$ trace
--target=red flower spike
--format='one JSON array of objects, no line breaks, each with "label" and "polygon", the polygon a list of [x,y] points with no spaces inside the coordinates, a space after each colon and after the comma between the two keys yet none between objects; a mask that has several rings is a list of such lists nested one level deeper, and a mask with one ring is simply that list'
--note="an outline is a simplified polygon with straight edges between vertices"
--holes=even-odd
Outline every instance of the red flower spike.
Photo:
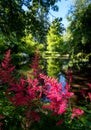
[{"label": "red flower spike", "polygon": [[39,58],[40,60],[39,51],[37,49],[33,59],[32,60],[32,64],[30,64],[30,66],[33,70],[32,73],[29,73],[35,78],[39,78],[39,75],[41,71],[41,69],[39,65]]},{"label": "red flower spike", "polygon": [[8,83],[9,85],[14,84],[15,80],[15,79],[12,75],[13,70],[14,72],[15,66],[12,66],[10,63],[11,59],[10,54],[10,50],[8,50],[5,55],[4,58],[3,62],[0,64],[2,65],[0,69],[0,84],[4,83]]},{"label": "red flower spike", "polygon": [[11,62],[10,53],[12,51],[8,50],[5,55],[4,57],[4,61],[0,64],[2,64],[2,68],[6,69],[10,66],[9,65],[10,60]]}]

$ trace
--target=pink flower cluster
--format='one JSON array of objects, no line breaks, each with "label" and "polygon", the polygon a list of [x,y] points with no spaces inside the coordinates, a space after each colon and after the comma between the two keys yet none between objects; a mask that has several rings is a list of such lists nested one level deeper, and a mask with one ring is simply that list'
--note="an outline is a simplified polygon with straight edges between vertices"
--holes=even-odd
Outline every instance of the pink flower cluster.
[{"label": "pink flower cluster", "polygon": [[68,108],[69,100],[73,95],[75,93],[69,92],[69,88],[70,88],[68,84],[66,84],[66,89],[64,93],[62,90],[62,84],[57,82],[59,81],[55,80],[57,79],[51,78],[50,78],[42,74],[40,74],[40,76],[44,81],[44,86],[43,86],[45,89],[45,94],[46,96],[50,101],[49,105],[44,105],[43,108],[49,109],[53,111],[58,114],[62,114],[65,113],[67,108]]},{"label": "pink flower cluster", "polygon": [[73,107],[72,112],[71,119],[75,118],[73,117],[79,118],[82,114],[83,116],[84,111],[79,108],[77,108]]}]

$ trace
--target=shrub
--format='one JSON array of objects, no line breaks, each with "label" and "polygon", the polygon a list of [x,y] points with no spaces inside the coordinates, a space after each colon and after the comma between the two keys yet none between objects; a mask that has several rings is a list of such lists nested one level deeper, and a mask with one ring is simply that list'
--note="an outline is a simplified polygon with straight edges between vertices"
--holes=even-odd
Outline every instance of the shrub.
[{"label": "shrub", "polygon": [[[62,83],[58,83],[57,79],[52,78],[47,76],[42,73],[41,74],[41,69],[39,66],[39,54],[38,52],[36,53],[32,63],[30,66],[32,67],[32,72],[27,74],[27,78],[23,76],[21,76],[17,79],[15,75],[15,65],[14,67],[11,63],[10,50],[8,50],[5,55],[3,62],[1,63],[0,74],[0,98],[1,96],[0,102],[0,106],[1,116],[2,123],[1,123],[0,124],[1,127],[4,129],[10,130],[11,129],[16,130],[17,128],[17,126],[20,130],[22,129],[26,130],[30,128],[32,126],[33,122],[38,122],[43,121],[40,119],[44,116],[45,117],[50,115],[51,116],[59,117],[55,121],[55,125],[60,125],[66,120],[65,116],[69,116],[67,118],[71,117],[70,118],[70,120],[73,120],[75,117],[79,119],[82,114],[84,113],[82,109],[81,111],[81,108],[77,108],[73,107],[72,109],[70,102],[70,98],[75,94],[72,92],[70,92],[70,87],[68,83],[66,83],[65,89],[63,92],[62,87]],[[43,99],[43,94],[48,100],[48,102],[45,102]],[[2,124],[3,122],[3,128],[2,125]],[[4,117],[4,121],[3,119]]]}]

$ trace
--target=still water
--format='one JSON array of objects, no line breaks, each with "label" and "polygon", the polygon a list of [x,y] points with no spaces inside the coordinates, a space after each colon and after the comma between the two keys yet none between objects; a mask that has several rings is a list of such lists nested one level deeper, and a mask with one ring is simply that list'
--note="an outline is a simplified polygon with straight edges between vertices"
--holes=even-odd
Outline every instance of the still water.
[{"label": "still water", "polygon": [[59,58],[48,57],[48,58],[45,59],[45,58],[42,59],[42,63],[44,68],[43,69],[48,76],[52,77],[57,78],[61,75],[62,75],[65,70],[67,70],[67,66],[68,60],[67,59],[63,59]]}]

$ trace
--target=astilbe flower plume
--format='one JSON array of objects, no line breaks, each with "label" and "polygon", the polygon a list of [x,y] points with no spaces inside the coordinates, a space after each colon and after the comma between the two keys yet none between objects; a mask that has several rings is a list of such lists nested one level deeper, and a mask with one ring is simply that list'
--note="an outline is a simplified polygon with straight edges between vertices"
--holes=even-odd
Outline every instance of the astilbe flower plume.
[{"label": "astilbe flower plume", "polygon": [[39,65],[39,61],[40,57],[38,49],[37,49],[33,58],[32,59],[32,63],[30,65],[31,69],[32,67],[32,72],[30,74],[35,78],[39,78],[39,74],[41,73],[41,67]]},{"label": "astilbe flower plume", "polygon": [[40,76],[43,80],[44,78],[44,84],[45,82],[44,87],[46,91],[45,92],[46,97],[50,100],[50,104],[48,105],[44,105],[43,108],[49,109],[53,111],[58,114],[62,114],[66,112],[66,110],[68,107],[69,100],[73,95],[73,93],[71,92],[69,92],[69,86],[70,85],[66,84],[66,88],[67,88],[65,92],[62,91],[62,84],[57,82],[59,81],[55,80],[57,79],[51,78],[50,78],[42,74],[40,74]]},{"label": "astilbe flower plume", "polygon": [[10,51],[11,50],[8,50],[5,55],[4,58],[3,62],[1,63],[0,72],[0,84],[4,83],[8,83],[9,85],[14,83],[15,82],[15,78],[13,77],[12,72],[14,71],[15,67],[16,66],[14,66],[9,62],[11,62]]},{"label": "astilbe flower plume", "polygon": [[72,110],[71,120],[72,119],[74,119],[74,117],[79,118],[80,118],[81,115],[83,115],[84,111],[79,108],[77,108],[73,107]]}]

